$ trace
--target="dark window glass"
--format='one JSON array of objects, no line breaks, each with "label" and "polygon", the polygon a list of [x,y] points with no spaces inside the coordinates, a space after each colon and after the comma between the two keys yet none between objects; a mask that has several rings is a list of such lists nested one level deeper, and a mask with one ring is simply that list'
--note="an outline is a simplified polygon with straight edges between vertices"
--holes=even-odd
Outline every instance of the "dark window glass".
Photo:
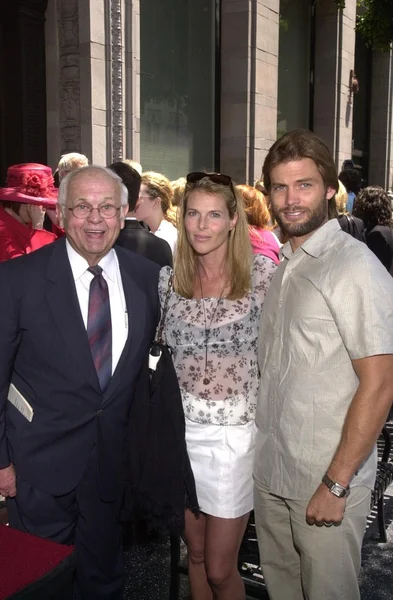
[{"label": "dark window glass", "polygon": [[140,4],[141,106],[141,162],[144,171],[153,170],[161,172],[172,180],[194,170],[207,169],[211,170],[214,166],[214,155],[215,123],[214,116],[215,94],[215,4],[212,0],[142,0]]},{"label": "dark window glass", "polygon": [[285,133],[296,128],[309,128],[310,76],[311,21],[311,5],[310,0],[281,0],[280,9],[279,50],[278,73],[278,100],[277,137],[281,137]]}]

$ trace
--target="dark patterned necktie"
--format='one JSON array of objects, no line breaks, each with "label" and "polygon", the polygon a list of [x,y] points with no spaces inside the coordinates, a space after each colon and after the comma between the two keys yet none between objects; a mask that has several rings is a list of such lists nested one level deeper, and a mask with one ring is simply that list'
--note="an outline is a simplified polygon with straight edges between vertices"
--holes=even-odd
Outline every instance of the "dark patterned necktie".
[{"label": "dark patterned necktie", "polygon": [[87,329],[87,333],[93,359],[99,380],[100,385],[102,392],[106,389],[112,374],[112,334],[110,306],[108,287],[107,283],[102,275],[102,268],[97,265],[87,268],[94,276],[90,284]]}]

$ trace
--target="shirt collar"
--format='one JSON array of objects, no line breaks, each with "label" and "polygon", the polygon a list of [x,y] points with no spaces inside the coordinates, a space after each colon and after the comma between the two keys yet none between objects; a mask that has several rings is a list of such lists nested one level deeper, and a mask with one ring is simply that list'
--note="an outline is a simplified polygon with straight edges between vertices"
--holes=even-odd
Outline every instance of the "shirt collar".
[{"label": "shirt collar", "polygon": [[[69,260],[74,279],[76,281],[86,272],[89,267],[89,265],[85,258],[80,255],[71,245],[67,239],[66,241],[66,247]],[[115,251],[113,248],[99,261],[98,265],[101,266],[105,274],[111,281],[116,282],[116,276],[117,264]]]},{"label": "shirt collar", "polygon": [[326,223],[315,231],[295,252],[293,252],[289,241],[282,247],[281,252],[282,256],[289,260],[295,253],[301,251],[315,258],[318,258],[322,251],[325,249],[326,245],[337,232],[342,230],[337,219],[331,219]]}]

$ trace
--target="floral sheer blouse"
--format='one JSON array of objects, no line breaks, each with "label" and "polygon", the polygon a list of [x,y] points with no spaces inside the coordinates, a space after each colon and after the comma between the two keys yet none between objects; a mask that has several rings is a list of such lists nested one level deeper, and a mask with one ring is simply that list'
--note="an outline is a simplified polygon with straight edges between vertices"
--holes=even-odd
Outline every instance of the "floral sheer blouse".
[{"label": "floral sheer blouse", "polygon": [[[242,425],[254,419],[259,385],[259,372],[257,359],[259,324],[261,312],[268,287],[277,266],[269,259],[261,255],[254,255],[252,269],[252,289],[244,298],[237,300],[222,298],[186,299],[171,290],[168,300],[164,331],[164,338],[173,351],[173,359],[181,390],[185,415],[188,419],[202,424],[229,425]],[[160,272],[159,291],[161,306],[164,306],[172,271],[169,267],[163,267]]]}]

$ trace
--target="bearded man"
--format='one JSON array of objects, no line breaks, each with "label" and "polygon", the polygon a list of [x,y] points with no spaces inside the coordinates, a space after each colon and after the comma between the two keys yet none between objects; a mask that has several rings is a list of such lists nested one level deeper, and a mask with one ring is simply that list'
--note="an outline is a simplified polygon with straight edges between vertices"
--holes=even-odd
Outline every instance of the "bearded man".
[{"label": "bearded man", "polygon": [[297,129],[285,135],[272,146],[263,165],[263,181],[269,196],[272,213],[288,240],[282,250],[282,259],[267,293],[260,325],[259,360],[261,383],[256,415],[257,433],[254,471],[255,485],[255,514],[262,568],[270,600],[359,600],[358,576],[361,559],[361,548],[377,466],[376,441],[393,401],[393,279],[367,246],[341,230],[337,219],[328,220],[328,204],[339,188],[335,164],[326,145],[312,132]]}]

